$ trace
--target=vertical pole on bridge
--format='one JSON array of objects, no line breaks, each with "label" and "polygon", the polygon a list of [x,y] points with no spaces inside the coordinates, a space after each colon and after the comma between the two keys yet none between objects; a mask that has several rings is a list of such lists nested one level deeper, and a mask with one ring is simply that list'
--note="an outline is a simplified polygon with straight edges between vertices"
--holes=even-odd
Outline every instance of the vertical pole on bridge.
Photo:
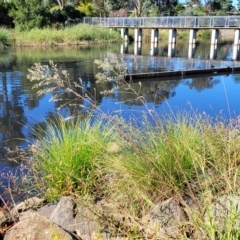
[{"label": "vertical pole on bridge", "polygon": [[213,59],[217,57],[217,46],[219,34],[219,30],[217,29],[212,29],[211,38],[210,54],[210,59]]},{"label": "vertical pole on bridge", "polygon": [[155,43],[158,42],[159,38],[159,33],[158,29],[151,29],[151,43]]},{"label": "vertical pole on bridge", "polygon": [[134,31],[134,41],[137,42],[142,42],[142,29],[138,28],[135,28]]},{"label": "vertical pole on bridge", "polygon": [[190,29],[189,40],[189,44],[195,44],[196,42],[197,30],[195,29]]},{"label": "vertical pole on bridge", "polygon": [[176,29],[169,29],[169,42],[167,43],[171,44],[175,44],[176,43],[176,39],[177,33]]},{"label": "vertical pole on bridge", "polygon": [[234,42],[233,49],[233,55],[232,59],[235,60],[237,60],[239,57],[240,48],[239,50],[240,44],[240,30],[238,29],[236,29],[235,32]]},{"label": "vertical pole on bridge", "polygon": [[240,44],[240,30],[238,29],[235,30],[234,44],[235,45],[236,45]]},{"label": "vertical pole on bridge", "polygon": [[128,28],[121,28],[121,36],[124,41],[128,41]]},{"label": "vertical pole on bridge", "polygon": [[218,29],[212,29],[211,38],[211,44],[217,44],[218,43],[219,31]]}]

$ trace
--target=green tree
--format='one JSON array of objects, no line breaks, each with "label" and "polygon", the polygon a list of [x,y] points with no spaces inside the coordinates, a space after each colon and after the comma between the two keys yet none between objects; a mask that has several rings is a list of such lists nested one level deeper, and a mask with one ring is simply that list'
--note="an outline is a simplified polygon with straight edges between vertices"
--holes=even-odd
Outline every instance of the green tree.
[{"label": "green tree", "polygon": [[13,0],[12,2],[12,6],[8,15],[12,17],[16,28],[20,30],[28,30],[34,28],[40,28],[46,25],[48,20],[47,16],[48,12],[46,7],[38,0]]},{"label": "green tree", "polygon": [[124,0],[117,0],[119,1],[113,0],[109,0],[109,2],[111,6],[111,10],[113,11],[117,11],[121,9],[129,8],[129,2]]},{"label": "green tree", "polygon": [[234,8],[232,4],[233,3],[232,0],[214,0],[212,4],[213,7],[212,8],[214,13],[215,11],[216,15],[227,15],[227,12],[231,11]]},{"label": "green tree", "polygon": [[8,11],[9,13],[10,6],[9,2],[2,0],[0,0],[0,16],[1,22],[0,20],[0,25],[8,26],[12,26],[13,24],[13,20],[12,18],[8,16]]}]

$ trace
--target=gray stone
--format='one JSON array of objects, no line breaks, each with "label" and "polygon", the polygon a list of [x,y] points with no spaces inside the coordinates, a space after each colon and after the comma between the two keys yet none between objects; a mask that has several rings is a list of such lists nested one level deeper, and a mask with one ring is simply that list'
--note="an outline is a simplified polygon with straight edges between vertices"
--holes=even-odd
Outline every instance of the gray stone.
[{"label": "gray stone", "polygon": [[9,224],[13,223],[13,221],[10,213],[8,209],[5,209],[1,208],[0,211],[0,227],[4,227],[9,225]]},{"label": "gray stone", "polygon": [[167,237],[176,237],[179,231],[179,226],[185,223],[187,219],[187,218],[186,214],[180,204],[181,203],[173,198],[171,198],[162,202],[161,202],[154,207],[152,211],[143,218],[143,222],[146,227],[147,225],[147,234],[150,238],[153,235],[158,237],[160,239],[164,239]]},{"label": "gray stone", "polygon": [[56,207],[52,212],[49,218],[49,220],[57,224],[65,229],[69,230],[73,230],[75,222],[75,204],[72,198],[70,197],[62,197],[58,203]]},{"label": "gray stone", "polygon": [[17,205],[12,209],[11,209],[10,213],[12,217],[15,222],[18,221],[19,217],[19,213],[26,211],[30,209],[34,209],[35,210],[44,204],[44,200],[37,197],[32,197],[22,202]]},{"label": "gray stone", "polygon": [[50,203],[45,205],[38,209],[37,210],[38,213],[43,216],[49,219],[52,213],[57,206],[57,204],[55,201],[54,203]]},{"label": "gray stone", "polygon": [[25,218],[21,221],[16,224],[10,229],[7,231],[4,240],[20,240],[24,239],[31,240],[49,240],[56,239],[67,240],[71,240],[73,239],[71,235],[65,231],[56,224],[50,221],[36,212],[32,212],[32,213],[28,215],[29,216]]},{"label": "gray stone", "polygon": [[227,223],[228,225],[231,224],[234,229],[239,229],[240,225],[240,197],[236,195],[225,195],[218,197],[213,203],[209,205],[209,211],[207,211],[205,219],[207,223],[213,220],[220,230],[223,230]]}]

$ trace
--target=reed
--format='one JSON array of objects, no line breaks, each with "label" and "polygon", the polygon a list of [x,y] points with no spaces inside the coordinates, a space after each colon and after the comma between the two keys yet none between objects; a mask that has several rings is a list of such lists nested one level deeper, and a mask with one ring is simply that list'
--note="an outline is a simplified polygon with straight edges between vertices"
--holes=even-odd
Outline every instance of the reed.
[{"label": "reed", "polygon": [[110,31],[109,29],[96,27],[90,25],[81,24],[71,27],[67,27],[63,29],[52,29],[48,28],[44,29],[33,29],[29,31],[18,31],[16,30],[14,34],[15,38],[15,46],[51,46],[72,45],[76,45],[87,44],[90,42],[109,42],[120,41],[121,39],[119,32],[115,31]]}]

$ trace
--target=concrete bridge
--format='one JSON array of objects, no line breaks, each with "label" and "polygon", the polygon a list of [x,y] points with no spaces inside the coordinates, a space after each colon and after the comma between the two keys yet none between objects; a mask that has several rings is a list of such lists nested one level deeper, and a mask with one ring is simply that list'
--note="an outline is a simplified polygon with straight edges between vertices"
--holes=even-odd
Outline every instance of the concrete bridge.
[{"label": "concrete bridge", "polygon": [[[219,37],[219,31],[223,29],[231,29],[235,30],[235,33],[233,41],[235,48],[235,52],[232,60],[236,60],[238,56],[239,47],[240,43],[240,16],[206,16],[202,17],[192,16],[187,16],[183,17],[137,17],[133,18],[125,17],[103,18],[90,18],[88,17],[84,18],[84,23],[93,25],[98,26],[110,28],[117,28],[121,29],[121,35],[124,41],[128,41],[128,33],[130,28],[134,28],[134,41],[139,43],[139,46],[142,41],[142,29],[151,29],[151,36],[150,40],[152,45],[156,47],[159,40],[159,29],[169,29],[169,36],[168,41],[169,47],[168,56],[171,57],[172,55],[172,48],[173,50],[176,43],[177,35],[177,30],[181,29],[185,29],[190,31],[189,36],[189,49],[194,49],[193,45],[196,43],[197,31],[203,29],[207,29],[211,30],[211,45],[213,45],[210,50],[210,58],[214,58],[214,53]],[[189,58],[192,53],[192,50],[189,54]]]}]

